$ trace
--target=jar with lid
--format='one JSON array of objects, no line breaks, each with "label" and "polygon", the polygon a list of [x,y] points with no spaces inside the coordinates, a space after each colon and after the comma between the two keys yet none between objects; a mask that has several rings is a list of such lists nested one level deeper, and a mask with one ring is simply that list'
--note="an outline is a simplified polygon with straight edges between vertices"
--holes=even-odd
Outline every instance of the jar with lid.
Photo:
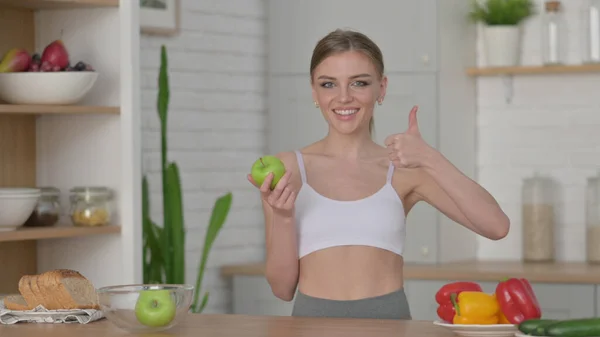
[{"label": "jar with lid", "polygon": [[59,221],[61,213],[60,194],[60,190],[54,187],[40,187],[41,195],[32,213],[28,219],[24,224],[24,227],[50,227],[55,225]]},{"label": "jar with lid", "polygon": [[522,227],[523,259],[527,262],[552,262],[555,257],[555,216],[554,193],[554,186],[553,181],[549,178],[540,176],[536,173],[533,177],[527,178],[524,181],[522,191]]},{"label": "jar with lid", "polygon": [[74,187],[70,192],[71,209],[70,213],[72,221],[75,226],[85,227],[102,226],[110,224],[112,193],[107,187]]},{"label": "jar with lid", "polygon": [[560,1],[545,1],[545,12],[542,17],[542,47],[543,64],[550,65],[564,64],[565,63],[567,48],[565,20],[560,9],[561,5]]},{"label": "jar with lid", "polygon": [[586,213],[586,258],[589,263],[600,263],[600,172],[594,177],[587,178],[586,195],[586,205],[585,209]]}]

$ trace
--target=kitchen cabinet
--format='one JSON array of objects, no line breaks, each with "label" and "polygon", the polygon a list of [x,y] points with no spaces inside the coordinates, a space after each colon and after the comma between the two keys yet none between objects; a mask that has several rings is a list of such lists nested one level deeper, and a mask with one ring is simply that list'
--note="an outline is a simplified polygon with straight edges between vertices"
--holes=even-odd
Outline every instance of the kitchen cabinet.
[{"label": "kitchen cabinet", "polygon": [[[312,50],[319,39],[337,28],[351,28],[361,31],[373,39],[382,49],[389,84],[384,105],[375,107],[375,139],[381,144],[388,135],[406,131],[408,124],[408,113],[413,105],[420,105],[418,116],[420,130],[428,143],[439,150],[456,166],[469,176],[475,179],[475,137],[476,97],[474,80],[465,73],[464,69],[475,64],[475,26],[468,22],[469,3],[461,0],[419,0],[391,1],[379,0],[368,2],[360,0],[308,0],[290,2],[268,1],[269,18],[268,113],[268,152],[275,153],[299,149],[326,136],[327,126],[319,110],[314,107],[311,95],[309,67]],[[476,254],[476,239],[474,234],[451,221],[427,204],[420,203],[409,213],[405,254],[406,262],[433,263],[474,258]],[[338,14],[343,8],[343,16]]]},{"label": "kitchen cabinet", "polygon": [[[600,316],[600,286],[591,284],[571,284],[541,283],[533,282],[532,286],[538,298],[544,317],[554,319],[567,319],[572,318]],[[233,277],[233,314],[264,315],[287,316],[292,314],[293,301],[287,302],[280,300],[273,295],[265,277],[257,275],[242,275]],[[433,296],[442,285],[455,280],[442,281],[438,280],[412,279],[405,282],[405,290],[414,320],[438,320],[436,311],[437,305]],[[493,293],[497,282],[480,282],[484,291]]]},{"label": "kitchen cabinet", "polygon": [[[43,51],[45,46],[57,39],[62,40],[69,54],[71,66],[82,60],[91,65],[98,74],[98,79],[89,93],[77,104],[66,106],[0,104],[0,187],[29,187],[52,186],[61,190],[62,218],[59,227],[24,229],[8,232],[0,232],[0,254],[13,257],[3,260],[0,281],[0,294],[17,293],[18,281],[22,275],[39,273],[50,269],[65,268],[77,270],[88,278],[98,287],[114,284],[135,283],[141,281],[141,150],[139,94],[139,2],[111,0],[2,0],[0,4],[0,23],[3,33],[0,37],[0,54],[16,47],[25,48],[31,53]],[[114,193],[112,226],[99,228],[74,228],[69,221],[69,189],[77,186],[102,186],[110,188]]]}]

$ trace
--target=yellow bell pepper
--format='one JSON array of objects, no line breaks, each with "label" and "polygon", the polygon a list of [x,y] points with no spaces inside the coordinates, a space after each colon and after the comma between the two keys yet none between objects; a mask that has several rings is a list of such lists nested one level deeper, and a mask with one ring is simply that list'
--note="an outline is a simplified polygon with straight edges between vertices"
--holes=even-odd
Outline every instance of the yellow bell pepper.
[{"label": "yellow bell pepper", "polygon": [[[513,324],[511,323],[510,323],[500,308],[498,312],[498,324]],[[497,300],[496,294],[494,292],[493,296],[495,300],[496,299]]]},{"label": "yellow bell pepper", "polygon": [[495,296],[482,292],[464,291],[455,296],[454,293],[451,299],[455,307],[456,313],[453,319],[453,324],[498,324],[501,311]]}]

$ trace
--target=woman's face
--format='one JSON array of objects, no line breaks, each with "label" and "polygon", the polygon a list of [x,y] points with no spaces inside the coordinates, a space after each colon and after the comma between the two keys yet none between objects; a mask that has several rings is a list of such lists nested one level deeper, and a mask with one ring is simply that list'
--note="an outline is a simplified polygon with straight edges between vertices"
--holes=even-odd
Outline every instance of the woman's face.
[{"label": "woman's face", "polygon": [[373,114],[374,105],[378,101],[382,102],[385,94],[387,83],[387,77],[380,78],[374,65],[368,57],[361,52],[351,51],[332,55],[323,60],[315,69],[313,76],[312,92],[314,100],[319,106],[330,127],[343,134],[350,134],[360,132],[368,132],[369,122]]}]

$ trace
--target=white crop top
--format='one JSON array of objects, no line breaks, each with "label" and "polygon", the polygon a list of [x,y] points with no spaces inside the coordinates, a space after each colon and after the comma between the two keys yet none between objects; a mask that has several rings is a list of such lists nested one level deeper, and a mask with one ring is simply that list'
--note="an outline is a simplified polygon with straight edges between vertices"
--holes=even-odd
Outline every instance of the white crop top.
[{"label": "white crop top", "polygon": [[336,246],[353,245],[359,245],[370,246],[388,250],[399,255],[403,254],[406,231],[404,208],[400,198],[391,184],[394,168],[392,162],[390,164],[385,185],[375,193],[365,198],[352,201],[341,201],[328,198],[316,192],[307,182],[303,158],[299,151],[295,151],[301,176],[302,186],[297,196],[295,204],[295,214],[298,237],[299,253],[300,258],[318,250]]}]

